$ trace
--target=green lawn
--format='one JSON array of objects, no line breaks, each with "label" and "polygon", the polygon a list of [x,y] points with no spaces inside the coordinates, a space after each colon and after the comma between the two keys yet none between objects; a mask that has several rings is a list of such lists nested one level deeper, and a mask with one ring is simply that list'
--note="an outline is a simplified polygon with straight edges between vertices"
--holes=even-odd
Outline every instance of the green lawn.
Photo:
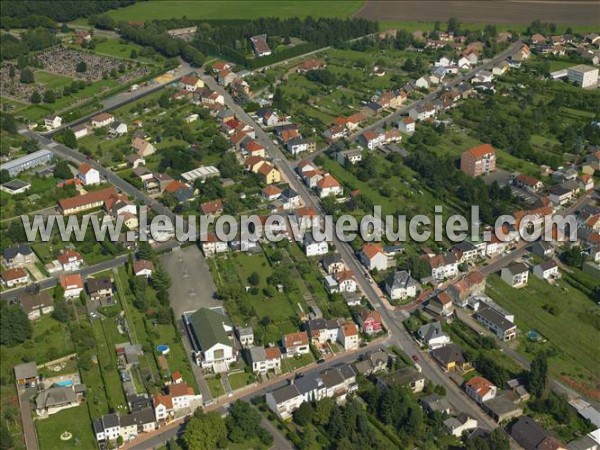
[{"label": "green lawn", "polygon": [[253,374],[244,372],[238,372],[240,373],[235,373],[228,376],[230,385],[233,390],[236,390],[255,382],[255,378]]},{"label": "green lawn", "polygon": [[44,88],[49,89],[61,89],[68,85],[72,84],[72,79],[64,76],[48,72],[41,70],[39,70],[34,73],[36,83],[42,84]]},{"label": "green lawn", "polygon": [[[48,418],[43,420],[36,420],[36,425],[38,438],[41,450],[72,449],[70,448],[87,449],[91,449],[97,447],[93,433],[91,421],[84,403],[82,405],[62,411],[52,415]],[[60,440],[60,435],[66,431],[70,432],[73,436],[71,440],[65,441]]]},{"label": "green lawn", "polygon": [[287,372],[294,371],[300,368],[308,365],[314,362],[315,360],[311,352],[297,357],[290,358],[286,358],[282,359],[282,371]]},{"label": "green lawn", "polygon": [[[130,55],[133,49],[139,54],[142,47],[132,43],[124,43],[120,40],[107,38],[107,39],[97,43],[94,49],[93,48],[94,53],[125,59],[130,59]],[[144,60],[148,59],[142,58]],[[131,61],[136,61],[135,59]]]},{"label": "green lawn", "polygon": [[220,379],[219,380],[215,377],[211,378],[205,378],[206,381],[208,385],[213,398],[216,398],[222,396],[225,392],[222,384]]},{"label": "green lawn", "polygon": [[302,18],[310,15],[314,17],[347,17],[359,10],[364,1],[359,0],[342,0],[328,3],[324,6],[324,1],[312,1],[308,2],[296,0],[288,1],[225,1],[204,1],[195,3],[188,1],[148,1],[112,11],[108,13],[117,20],[134,21],[158,19],[180,18],[185,16],[189,19],[252,19],[261,17]]},{"label": "green lawn", "polygon": [[74,352],[74,349],[70,334],[67,326],[46,315],[36,321],[33,327],[33,335],[31,339],[20,345],[12,347],[1,346],[2,364],[0,364],[2,377],[8,379],[12,379],[12,370],[15,365],[32,360],[40,364]]},{"label": "green lawn", "polygon": [[[555,287],[531,275],[527,288],[515,290],[502,281],[498,275],[488,276],[486,293],[502,306],[515,315],[516,322],[522,336],[532,329],[536,330],[549,341],[544,344],[534,344],[526,342],[526,338],[521,336],[519,349],[531,358],[532,353],[540,349],[551,350],[553,355],[549,360],[550,372],[556,377],[562,376],[581,384],[598,395],[597,387],[600,380],[600,354],[597,342],[597,329],[593,326],[597,319],[597,308],[588,297],[562,280]],[[552,315],[544,309],[545,305],[554,306],[558,311],[557,315]]]}]

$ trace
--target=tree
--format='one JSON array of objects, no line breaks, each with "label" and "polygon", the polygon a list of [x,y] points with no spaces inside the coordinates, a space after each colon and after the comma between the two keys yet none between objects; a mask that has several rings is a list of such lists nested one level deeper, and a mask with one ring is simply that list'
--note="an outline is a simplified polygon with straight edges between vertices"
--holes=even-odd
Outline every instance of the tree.
[{"label": "tree", "polygon": [[132,59],[136,59],[138,58],[138,54],[136,50],[134,49],[133,48],[130,54],[130,58]]},{"label": "tree", "polygon": [[79,298],[82,306],[86,306],[87,300],[87,295],[84,289],[80,293]]},{"label": "tree", "polygon": [[2,302],[0,309],[0,344],[10,346],[24,342],[32,336],[32,327],[27,315],[22,308],[16,305],[10,305],[6,302]]},{"label": "tree", "polygon": [[488,438],[488,442],[490,450],[510,450],[510,443],[506,434],[501,427],[497,427],[490,434]]},{"label": "tree", "polygon": [[11,64],[9,67],[9,76],[11,79],[15,78],[16,74],[16,71],[14,65]]},{"label": "tree", "polygon": [[67,323],[71,320],[72,316],[72,310],[64,298],[55,298],[54,303],[54,309],[51,314],[54,319],[58,321],[63,323]]},{"label": "tree", "polygon": [[293,414],[293,418],[294,422],[303,427],[309,424],[312,420],[315,411],[311,403],[307,402],[303,402],[300,406]]},{"label": "tree", "polygon": [[9,173],[6,169],[2,169],[1,171],[0,169],[0,184],[3,184],[11,180],[12,178]]},{"label": "tree", "polygon": [[155,260],[155,254],[149,242],[145,241],[140,241],[138,245],[138,250],[137,255],[139,259],[143,259],[146,260],[151,261]]},{"label": "tree", "polygon": [[5,420],[2,420],[0,427],[0,450],[11,450],[14,446],[14,442],[10,430],[9,430]]},{"label": "tree", "polygon": [[254,437],[258,437],[262,434],[260,425],[261,417],[259,412],[248,403],[238,400],[232,404],[229,411],[229,415],[226,420],[229,439],[235,443],[240,443],[245,441]]},{"label": "tree", "polygon": [[62,299],[64,300],[64,293],[65,291],[63,287],[59,282],[55,287],[53,294],[53,298],[55,302],[56,302]]},{"label": "tree", "polygon": [[328,397],[316,402],[315,410],[312,419],[315,424],[319,426],[323,426],[329,423],[331,416],[332,412],[336,405],[334,400]]},{"label": "tree", "polygon": [[63,133],[63,141],[66,146],[76,150],[77,147],[77,140],[75,135],[71,128],[67,128]]},{"label": "tree", "polygon": [[46,90],[43,97],[43,101],[46,103],[53,103],[56,101],[56,97],[54,91],[52,90]]},{"label": "tree", "polygon": [[539,398],[543,396],[547,383],[547,376],[548,370],[547,357],[545,352],[540,351],[536,355],[532,362],[531,361],[530,371],[527,378],[527,386],[530,393]]},{"label": "tree", "polygon": [[260,280],[260,275],[255,271],[253,272],[252,272],[248,278],[248,282],[253,286],[257,286],[260,284],[261,278]]},{"label": "tree", "polygon": [[30,84],[34,83],[35,80],[34,75],[31,69],[26,67],[21,70],[20,77],[20,82],[26,84]]},{"label": "tree", "polygon": [[39,92],[38,91],[34,91],[31,96],[30,99],[31,103],[35,104],[39,104],[42,100],[42,98]]},{"label": "tree", "polygon": [[123,445],[123,438],[120,434],[117,438],[117,446],[120,447]]},{"label": "tree", "polygon": [[197,411],[187,425],[181,439],[184,446],[187,450],[210,450],[216,448],[218,443],[226,436],[226,428],[225,423],[218,412],[211,412],[205,413],[199,410]]},{"label": "tree", "polygon": [[65,180],[72,178],[73,176],[68,163],[66,160],[59,160],[55,165],[53,174],[56,178],[60,179]]},{"label": "tree", "polygon": [[81,73],[85,73],[87,70],[87,63],[84,61],[79,61],[76,66],[76,72]]}]

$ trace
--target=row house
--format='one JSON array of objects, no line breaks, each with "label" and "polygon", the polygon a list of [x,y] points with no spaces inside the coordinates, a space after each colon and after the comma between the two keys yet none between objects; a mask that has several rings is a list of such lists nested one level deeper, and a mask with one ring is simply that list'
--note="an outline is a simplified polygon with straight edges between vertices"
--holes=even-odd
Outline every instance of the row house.
[{"label": "row house", "polygon": [[142,433],[147,433],[156,430],[157,424],[154,412],[152,408],[149,407],[133,411],[129,414],[123,415],[119,413],[111,413],[103,416],[99,419],[94,420],[92,424],[94,433],[99,446],[102,448],[116,444],[119,438],[126,442],[136,439]]},{"label": "row house", "polygon": [[425,104],[420,104],[414,107],[409,110],[409,117],[416,121],[420,121],[435,117],[436,112],[435,107],[430,103]]},{"label": "row house", "polygon": [[454,304],[461,307],[466,307],[468,298],[469,298],[475,295],[479,295],[484,293],[486,284],[484,276],[478,271],[473,271],[460,280],[453,283],[445,290],[451,298]]},{"label": "row house", "polygon": [[476,376],[471,379],[465,383],[465,393],[475,401],[480,404],[492,399],[496,396],[497,391],[497,387],[492,383],[484,377]]},{"label": "row house", "polygon": [[323,131],[323,137],[329,142],[334,142],[347,136],[347,129],[343,126],[339,125],[335,125]]},{"label": "row house", "polygon": [[337,339],[339,327],[340,327],[339,320],[326,320],[321,318],[307,321],[304,325],[304,328],[311,340],[311,344],[322,346],[327,344],[327,342],[335,342]]},{"label": "row house", "polygon": [[454,307],[452,299],[446,291],[442,291],[430,299],[426,307],[426,309],[437,315],[445,317],[449,317],[454,311]]},{"label": "row house", "polygon": [[286,148],[291,154],[295,156],[303,152],[307,152],[311,153],[316,151],[316,144],[315,140],[298,137],[290,140],[286,144]]},{"label": "row house", "polygon": [[201,244],[202,250],[205,257],[211,257],[217,254],[221,253],[225,253],[228,251],[228,247],[227,242],[220,240],[216,234],[211,232],[206,235]]},{"label": "row house", "polygon": [[380,147],[385,144],[386,140],[386,136],[382,129],[376,130],[368,130],[362,133],[359,139],[360,143],[366,147],[370,150],[373,150]]},{"label": "row house", "polygon": [[192,414],[197,408],[202,406],[202,394],[195,394],[193,388],[183,382],[168,384],[166,394],[158,393],[153,396],[153,404],[155,416],[157,422],[164,422],[187,415]]},{"label": "row house", "polygon": [[269,407],[280,419],[285,420],[291,417],[294,411],[299,408],[301,404],[305,402],[318,401],[327,397],[336,399],[336,402],[340,403],[346,400],[347,394],[357,391],[356,377],[356,373],[351,365],[344,364],[326,370],[319,373],[308,373],[302,377],[290,380],[290,384],[278,389],[276,389],[266,394],[266,402]]},{"label": "row house", "polygon": [[543,189],[544,185],[541,181],[534,177],[524,174],[520,174],[515,177],[514,182],[516,186],[527,190],[531,192],[538,192]]}]

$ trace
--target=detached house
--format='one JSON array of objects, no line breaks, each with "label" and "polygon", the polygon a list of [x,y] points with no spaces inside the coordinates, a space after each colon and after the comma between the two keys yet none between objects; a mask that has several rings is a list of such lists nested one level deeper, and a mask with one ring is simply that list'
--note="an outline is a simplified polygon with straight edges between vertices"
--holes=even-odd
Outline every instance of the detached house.
[{"label": "detached house", "polygon": [[146,157],[151,155],[156,152],[156,148],[152,144],[141,138],[137,137],[132,140],[132,147],[139,157]]},{"label": "detached house", "polygon": [[343,188],[341,184],[331,175],[327,174],[317,182],[317,189],[319,193],[320,198],[324,198],[330,196],[338,196],[343,194]]},{"label": "detached house", "polygon": [[92,301],[108,302],[112,302],[113,291],[112,286],[112,280],[107,277],[97,278],[99,279],[91,278],[87,279],[87,290],[90,297]]},{"label": "detached house", "polygon": [[385,290],[392,300],[404,299],[410,297],[415,297],[417,294],[418,285],[417,281],[412,278],[409,272],[404,270],[391,273],[385,280]]},{"label": "detached house", "polygon": [[380,245],[373,243],[367,243],[363,245],[359,254],[359,258],[364,266],[370,271],[376,269],[380,271],[384,271],[388,269],[388,258],[383,249]]},{"label": "detached house", "polygon": [[357,326],[353,322],[349,322],[340,326],[338,330],[337,340],[343,347],[346,351],[358,349],[359,347],[360,339]]},{"label": "detached house", "polygon": [[65,299],[77,298],[83,290],[84,286],[82,278],[80,274],[73,274],[69,275],[61,275],[59,281],[60,284],[64,290],[64,295]]},{"label": "detached house", "polygon": [[2,285],[6,288],[12,288],[21,284],[29,283],[30,279],[28,272],[23,268],[12,268],[2,272],[1,277]]},{"label": "detached house", "polygon": [[180,84],[186,91],[193,92],[204,87],[204,82],[200,79],[198,77],[192,76],[185,76],[181,79]]},{"label": "detached house", "polygon": [[465,354],[461,347],[453,343],[451,343],[431,351],[430,354],[435,361],[440,365],[445,372],[463,371],[469,369],[470,365],[467,361]]},{"label": "detached house", "polygon": [[488,380],[482,377],[477,376],[473,378],[465,383],[465,391],[467,395],[480,404],[492,399],[496,396],[497,387]]},{"label": "detached house", "polygon": [[406,117],[399,121],[397,125],[399,130],[402,132],[407,134],[411,134],[415,132],[416,126],[415,128],[416,123],[414,119],[410,117]]},{"label": "detached house", "polygon": [[50,115],[52,116],[47,116],[44,120],[44,124],[47,131],[49,131],[53,130],[62,126],[62,119],[60,116],[56,115]]},{"label": "detached house", "polygon": [[112,136],[122,136],[128,133],[128,127],[126,123],[115,121],[110,126],[108,130],[108,134]]},{"label": "detached house", "polygon": [[378,333],[382,331],[383,329],[382,321],[380,313],[377,311],[372,311],[364,308],[360,310],[357,316],[358,323],[360,327],[364,333],[370,335]]},{"label": "detached house", "polygon": [[424,105],[418,105],[414,107],[409,110],[409,117],[416,121],[426,120],[435,116],[436,112],[435,107],[431,104],[426,104]]},{"label": "detached house", "polygon": [[417,334],[420,341],[430,349],[435,349],[443,346],[450,343],[450,338],[442,329],[440,322],[432,322],[424,325],[419,328]]},{"label": "detached house", "polygon": [[266,348],[260,347],[253,347],[248,350],[253,373],[265,374],[270,370],[275,372],[276,374],[281,372],[281,353],[278,347],[270,347]]},{"label": "detached house", "polygon": [[533,274],[539,278],[545,280],[554,280],[560,278],[560,274],[559,269],[557,264],[553,259],[549,259],[533,267]]},{"label": "detached house", "polygon": [[101,128],[109,125],[115,121],[115,119],[113,115],[106,113],[100,113],[92,118],[90,121],[92,128]]},{"label": "detached house", "polygon": [[304,236],[303,244],[305,251],[306,256],[310,257],[324,255],[328,253],[329,249],[328,244],[326,240],[316,241],[311,233],[307,232]]},{"label": "detached house", "polygon": [[367,130],[360,135],[360,143],[365,146],[370,150],[373,150],[385,144],[385,133],[377,131]]},{"label": "detached house", "polygon": [[509,285],[514,288],[519,288],[527,285],[528,279],[528,275],[529,271],[527,266],[522,263],[514,263],[506,267],[501,269],[501,278]]},{"label": "detached house", "polygon": [[135,276],[143,276],[147,278],[151,278],[154,268],[153,263],[150,261],[141,259],[134,262],[133,265],[133,269]]},{"label": "detached house", "polygon": [[308,333],[304,331],[302,332],[292,333],[288,334],[283,337],[283,346],[286,351],[286,356],[289,357],[299,355],[306,354],[310,352]]},{"label": "detached house", "polygon": [[458,262],[455,255],[452,253],[447,253],[438,255],[427,258],[431,271],[431,275],[434,279],[439,281],[448,278],[452,278],[458,275]]},{"label": "detached house", "polygon": [[267,42],[267,34],[262,35],[254,36],[250,38],[251,43],[253,47],[255,53],[257,57],[270,56],[272,52]]},{"label": "detached house", "polygon": [[11,269],[9,268],[21,267],[31,263],[35,262],[36,258],[30,246],[26,244],[18,244],[18,245],[4,249],[2,256],[2,262],[5,267]]},{"label": "detached house", "polygon": [[87,186],[89,185],[100,184],[100,175],[99,171],[95,169],[86,163],[82,163],[78,169],[77,177],[81,182],[82,184]]},{"label": "detached house", "polygon": [[62,250],[57,259],[61,265],[64,271],[73,271],[79,269],[83,263],[83,259],[80,253],[73,250]]}]

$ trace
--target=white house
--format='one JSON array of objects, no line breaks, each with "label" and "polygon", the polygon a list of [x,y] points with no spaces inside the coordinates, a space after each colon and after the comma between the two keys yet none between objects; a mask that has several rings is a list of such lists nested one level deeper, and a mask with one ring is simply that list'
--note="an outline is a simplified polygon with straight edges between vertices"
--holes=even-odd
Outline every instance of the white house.
[{"label": "white house", "polygon": [[82,163],[78,169],[77,177],[81,182],[82,184],[87,186],[89,185],[100,184],[100,172],[86,163]]},{"label": "white house", "polygon": [[480,404],[492,399],[496,396],[497,391],[497,387],[490,382],[486,379],[480,376],[476,376],[470,380],[465,383],[465,391],[467,395]]},{"label": "white house", "polygon": [[406,117],[399,121],[397,125],[399,130],[404,133],[410,134],[414,132],[416,127],[415,128],[416,123],[415,120],[410,117]]},{"label": "white house", "polygon": [[450,252],[430,257],[428,260],[431,270],[431,276],[437,280],[441,280],[454,277],[458,275],[458,262],[455,255]]},{"label": "white house", "polygon": [[415,81],[415,86],[418,88],[425,89],[429,88],[430,84],[428,78],[423,76],[421,77]]},{"label": "white house", "polygon": [[109,125],[115,121],[115,117],[113,115],[106,113],[100,113],[92,118],[90,121],[92,128],[101,128]]},{"label": "white house", "polygon": [[449,433],[456,437],[460,438],[464,433],[477,428],[478,422],[474,419],[463,413],[455,417],[450,417],[443,421],[445,427]]},{"label": "white house", "polygon": [[28,273],[25,269],[21,268],[13,268],[2,272],[1,277],[2,285],[7,288],[11,288],[21,284],[25,284],[29,282],[30,278]]},{"label": "white house", "polygon": [[47,117],[46,116],[44,123],[46,130],[49,131],[53,130],[61,126],[62,124],[62,119],[60,116],[56,115],[52,115]]},{"label": "white house", "polygon": [[90,133],[90,127],[86,124],[81,124],[71,128],[74,134],[76,139],[80,139],[86,136]]},{"label": "white house", "polygon": [[334,277],[338,287],[338,292],[356,292],[358,287],[356,280],[355,280],[353,272],[348,270],[343,271],[335,272]]},{"label": "white house", "polygon": [[67,271],[73,271],[78,269],[82,266],[83,262],[82,256],[78,252],[71,250],[62,250],[57,259],[62,266],[62,270]]},{"label": "white house", "polygon": [[417,294],[418,282],[411,277],[409,272],[403,270],[391,273],[385,280],[385,290],[392,300],[404,299],[410,297],[415,297]]},{"label": "white house", "polygon": [[314,256],[318,256],[327,254],[329,250],[327,241],[325,240],[318,242],[313,237],[312,233],[305,233],[303,243],[305,251],[306,256],[310,257]]},{"label": "white house", "polygon": [[552,280],[560,278],[560,274],[559,269],[557,264],[553,259],[549,259],[533,267],[533,274],[539,278],[545,280]]},{"label": "white house", "polygon": [[355,350],[359,348],[360,339],[357,326],[353,322],[349,322],[342,325],[338,328],[338,333],[337,340],[343,347],[347,351],[351,350]]},{"label": "white house", "polygon": [[319,193],[320,198],[324,198],[330,196],[338,196],[343,194],[343,188],[341,184],[331,175],[327,174],[317,182],[317,189]]},{"label": "white house", "polygon": [[310,352],[309,341],[308,334],[305,332],[289,333],[283,337],[283,346],[286,351],[286,356],[290,357],[291,356],[306,354]]},{"label": "white house", "polygon": [[435,107],[431,104],[427,104],[425,105],[418,105],[414,107],[409,110],[409,117],[416,121],[417,120],[425,120],[429,118],[434,117],[436,112]]},{"label": "white house", "polygon": [[362,246],[359,256],[362,263],[368,270],[372,270],[376,269],[380,271],[385,271],[388,267],[388,258],[385,254],[382,247],[380,245],[373,243],[367,243]]},{"label": "white house", "polygon": [[450,338],[442,329],[440,322],[433,322],[424,325],[419,328],[417,334],[420,341],[430,349],[433,350],[443,346],[450,343]]},{"label": "white house", "polygon": [[228,334],[233,330],[228,317],[216,310],[205,308],[201,308],[187,318],[193,339],[196,363],[204,368],[213,370],[215,372],[225,372],[229,370],[229,365],[237,360],[237,354],[234,350],[233,343]]},{"label": "white house", "polygon": [[216,254],[220,253],[224,253],[228,251],[228,247],[227,242],[220,240],[215,233],[208,233],[205,238],[202,242],[201,246],[205,257],[210,257]]},{"label": "white house", "polygon": [[280,374],[281,370],[281,353],[278,347],[270,347],[266,348],[260,347],[253,347],[249,349],[249,355],[252,366],[252,371],[255,373],[265,374],[270,370]]},{"label": "white house", "polygon": [[115,136],[122,136],[128,133],[128,127],[126,123],[116,121],[111,124],[108,130],[108,134]]},{"label": "white house", "polygon": [[64,295],[65,299],[77,298],[83,290],[84,286],[83,281],[80,274],[72,274],[68,275],[61,275],[59,280],[60,284],[64,290]]},{"label": "white house", "polygon": [[514,263],[506,267],[501,269],[501,277],[506,283],[515,288],[519,288],[527,285],[528,279],[528,275],[529,271],[527,266],[522,263]]}]

